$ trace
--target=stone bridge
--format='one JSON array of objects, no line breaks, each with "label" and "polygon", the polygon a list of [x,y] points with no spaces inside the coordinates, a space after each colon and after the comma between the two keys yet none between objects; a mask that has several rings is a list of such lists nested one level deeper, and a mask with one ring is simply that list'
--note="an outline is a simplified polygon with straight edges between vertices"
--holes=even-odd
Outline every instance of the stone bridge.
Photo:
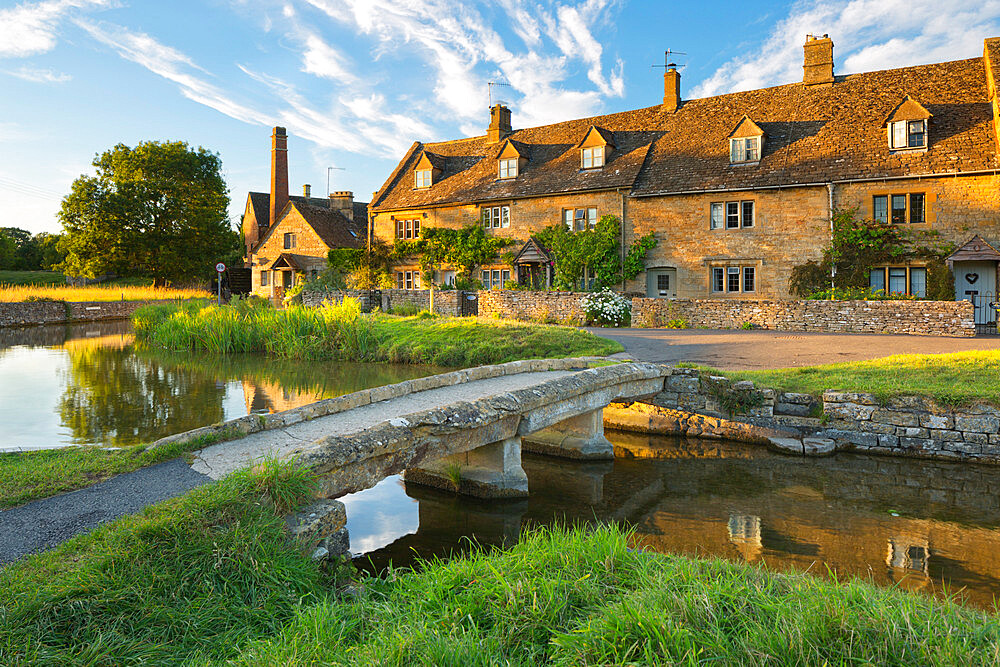
[{"label": "stone bridge", "polygon": [[[521,464],[521,449],[576,459],[613,459],[613,446],[604,436],[602,410],[613,401],[630,401],[660,393],[671,368],[643,363],[610,363],[604,359],[531,360],[462,370],[357,392],[272,415],[251,415],[164,439],[153,445],[207,436],[228,439],[195,452],[194,469],[217,479],[266,457],[293,458],[319,474],[322,498],[331,499],[372,487],[387,476],[403,472],[407,480],[487,498],[528,496],[528,481]],[[293,526],[315,531],[316,522],[327,524],[321,532],[343,532],[343,505],[325,500],[292,520]]]}]

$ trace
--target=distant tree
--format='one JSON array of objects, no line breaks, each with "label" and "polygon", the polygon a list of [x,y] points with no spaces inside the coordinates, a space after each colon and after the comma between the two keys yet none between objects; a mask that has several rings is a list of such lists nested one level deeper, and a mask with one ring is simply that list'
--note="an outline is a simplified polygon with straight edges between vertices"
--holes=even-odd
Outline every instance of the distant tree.
[{"label": "distant tree", "polygon": [[13,270],[16,268],[17,256],[17,242],[12,238],[2,229],[0,229],[0,270]]},{"label": "distant tree", "polygon": [[70,276],[96,277],[107,273],[152,277],[156,285],[210,277],[216,261],[228,256],[238,247],[239,237],[230,227],[227,214],[228,190],[221,173],[221,160],[218,155],[200,147],[193,149],[184,142],[151,142],[142,142],[134,148],[121,144],[95,158],[96,176],[83,175],[74,181],[70,194],[65,197],[59,215],[66,233],[59,247],[67,257],[57,268]]},{"label": "distant tree", "polygon": [[59,249],[59,245],[62,239],[62,235],[43,232],[35,235],[32,239],[32,243],[36,249],[38,260],[38,268],[42,270],[52,270],[57,265],[64,261],[66,257],[65,253]]}]

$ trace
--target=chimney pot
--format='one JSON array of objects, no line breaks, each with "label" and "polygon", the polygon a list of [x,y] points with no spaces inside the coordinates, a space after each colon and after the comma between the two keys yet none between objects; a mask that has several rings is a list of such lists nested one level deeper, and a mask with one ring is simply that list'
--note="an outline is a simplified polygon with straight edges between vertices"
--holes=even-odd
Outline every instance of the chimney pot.
[{"label": "chimney pot", "polygon": [[287,135],[284,127],[276,126],[273,130],[272,138],[271,165],[270,209],[269,226],[275,224],[279,215],[289,200],[287,154]]},{"label": "chimney pot", "polygon": [[821,39],[809,34],[804,47],[803,82],[806,86],[834,84],[833,42],[826,33]]},{"label": "chimney pot", "polygon": [[311,185],[309,184],[305,184],[301,187],[303,187],[303,195],[306,199],[311,197]]},{"label": "chimney pot", "polygon": [[499,103],[490,108],[490,123],[487,132],[487,144],[497,144],[512,132],[511,119],[511,113],[509,108]]},{"label": "chimney pot", "polygon": [[675,112],[681,104],[680,83],[680,74],[674,65],[670,64],[664,74],[664,94],[662,107],[665,112],[671,113]]}]

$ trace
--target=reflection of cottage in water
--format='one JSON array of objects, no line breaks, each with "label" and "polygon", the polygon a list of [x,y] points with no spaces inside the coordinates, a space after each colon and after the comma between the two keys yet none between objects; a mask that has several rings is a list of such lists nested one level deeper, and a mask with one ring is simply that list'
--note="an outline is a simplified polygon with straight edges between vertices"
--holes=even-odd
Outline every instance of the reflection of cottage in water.
[{"label": "reflection of cottage in water", "polygon": [[256,382],[248,380],[243,380],[242,385],[247,414],[267,414],[300,407],[321,400],[324,396],[317,389],[301,390],[285,388],[281,384],[273,382]]},{"label": "reflection of cottage in water", "polygon": [[929,571],[929,561],[931,556],[928,541],[925,537],[903,536],[888,538],[886,557],[889,579],[908,589],[913,590],[924,588],[930,582]]},{"label": "reflection of cottage in water", "polygon": [[732,513],[729,518],[728,525],[728,533],[730,542],[735,545],[737,549],[747,561],[753,561],[759,558],[762,551],[761,528],[761,518],[757,516]]}]

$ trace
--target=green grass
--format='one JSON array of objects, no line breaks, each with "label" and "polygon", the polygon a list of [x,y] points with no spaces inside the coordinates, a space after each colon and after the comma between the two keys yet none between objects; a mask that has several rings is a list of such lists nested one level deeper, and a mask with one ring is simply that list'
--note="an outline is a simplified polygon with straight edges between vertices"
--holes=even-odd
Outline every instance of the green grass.
[{"label": "green grass", "polygon": [[299,545],[289,542],[281,516],[311,496],[311,477],[303,470],[270,462],[255,472],[243,471],[182,497],[153,506],[141,514],[112,522],[43,554],[27,558],[0,570],[0,665],[102,665],[175,664],[228,657],[252,640],[273,636],[292,620],[303,603],[325,595],[324,576]]},{"label": "green grass", "polygon": [[621,345],[575,328],[469,318],[440,317],[426,314],[408,317],[361,313],[356,301],[348,299],[342,304],[318,308],[290,307],[284,310],[271,309],[266,303],[243,302],[234,307],[204,307],[193,304],[169,304],[145,307],[136,312],[132,319],[138,341],[171,350],[198,350],[224,354],[237,353],[264,353],[280,357],[303,359],[346,359],[358,361],[406,363],[457,367],[506,362],[521,359],[611,354],[622,350]]},{"label": "green grass", "polygon": [[20,271],[0,270],[0,286],[8,285],[12,286],[39,285],[65,285],[65,276],[61,273],[50,271]]},{"label": "green grass", "polygon": [[776,573],[757,566],[628,550],[626,536],[614,527],[592,530],[537,530],[522,536],[521,542],[506,552],[481,552],[449,562],[434,562],[415,572],[393,572],[383,580],[366,579],[357,598],[329,599],[303,608],[278,636],[244,649],[240,658],[226,664],[259,665],[568,665],[876,665],[986,665],[1000,662],[1000,625],[995,616],[945,601],[857,582],[840,584],[808,575]]},{"label": "green grass", "polygon": [[969,351],[934,355],[897,355],[869,361],[850,362],[808,367],[753,371],[723,371],[708,369],[712,374],[723,375],[737,380],[750,379],[760,386],[783,391],[811,394],[818,397],[827,389],[870,393],[883,400],[902,395],[926,396],[946,406],[958,406],[980,403],[1000,406],[1000,351]]},{"label": "green grass", "polygon": [[153,449],[144,444],[112,450],[96,446],[74,447],[28,452],[0,454],[0,510],[19,505],[37,499],[86,487],[114,476],[168,460],[199,449],[215,442],[219,438],[204,437],[185,443],[172,443]]}]

